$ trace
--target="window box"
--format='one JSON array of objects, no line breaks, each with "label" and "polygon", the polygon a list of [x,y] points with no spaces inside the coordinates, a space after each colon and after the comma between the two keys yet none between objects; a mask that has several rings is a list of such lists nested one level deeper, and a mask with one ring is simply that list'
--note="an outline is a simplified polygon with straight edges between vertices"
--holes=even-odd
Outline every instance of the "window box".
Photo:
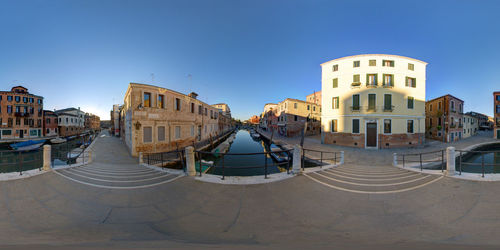
[{"label": "window box", "polygon": [[392,84],[386,84],[382,85],[384,88],[392,88],[395,86]]},{"label": "window box", "polygon": [[354,82],[350,85],[354,87],[358,87],[362,84],[359,82]]}]

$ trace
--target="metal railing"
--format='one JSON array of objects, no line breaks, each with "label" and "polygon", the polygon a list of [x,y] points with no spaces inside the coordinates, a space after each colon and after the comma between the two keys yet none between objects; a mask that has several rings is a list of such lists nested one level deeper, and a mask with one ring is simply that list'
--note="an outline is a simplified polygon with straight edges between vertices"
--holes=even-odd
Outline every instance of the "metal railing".
[{"label": "metal railing", "polygon": [[[56,165],[56,160],[60,161],[68,165],[77,164],[80,158],[83,164],[90,162],[90,156],[86,150],[89,145],[96,139],[98,134],[92,133],[87,133],[85,134],[79,135],[73,139],[67,141],[63,144],[58,144],[52,145],[51,150],[51,164],[52,166]],[[94,136],[92,140],[92,135]]]},{"label": "metal railing", "polygon": [[[484,178],[485,172],[485,167],[492,167],[492,172],[496,174],[495,167],[500,167],[500,163],[485,163],[485,154],[499,154],[500,156],[500,151],[476,151],[460,150],[456,150],[456,152],[459,152],[458,161],[458,165],[459,175],[463,174],[462,173],[462,165],[469,166],[481,166],[481,173],[483,178]],[[480,163],[470,162],[464,162],[463,160],[464,156],[466,156],[471,157],[475,155],[480,155],[481,161]],[[469,156],[468,154],[473,154]],[[495,160],[493,156],[493,161]]]},{"label": "metal railing", "polygon": [[6,173],[19,172],[20,175],[22,175],[24,171],[36,169],[42,170],[43,162],[43,150],[44,149],[40,148],[35,150],[27,151],[4,150],[0,151],[0,173]]},{"label": "metal railing", "polygon": [[[337,154],[340,158],[340,152],[336,152],[324,151],[309,149],[303,148],[302,153],[301,159],[302,163],[302,167],[303,171],[306,167],[305,166],[305,162],[306,160],[310,162],[319,161],[319,164],[315,165],[321,167],[324,165],[324,161],[330,160],[331,161],[332,159],[335,166],[337,163],[337,158],[338,160]],[[329,158],[328,159],[328,155],[332,155],[334,157]],[[310,152],[309,156],[305,154],[307,152],[305,151]],[[318,152],[319,154],[319,158],[316,157],[318,157]]]},{"label": "metal railing", "polygon": [[182,149],[179,149],[167,152],[155,153],[148,153],[143,155],[143,162],[149,165],[152,165],[160,167],[165,167],[167,166],[177,164],[175,163],[180,162],[183,170],[186,171],[185,151]]},{"label": "metal railing", "polygon": [[445,149],[441,150],[440,150],[429,152],[418,153],[408,154],[402,154],[397,157],[401,157],[403,168],[404,168],[406,163],[412,163],[418,162],[420,167],[421,172],[423,169],[423,163],[440,163],[441,168],[441,172],[444,172],[445,164]]},{"label": "metal railing", "polygon": [[[292,162],[292,156],[291,152],[294,150],[283,150],[268,152],[270,151],[251,153],[220,153],[201,151],[195,151],[195,155],[198,162],[198,168],[196,169],[201,178],[203,171],[203,166],[209,166],[208,170],[210,168],[214,168],[214,172],[218,169],[222,170],[221,171],[222,180],[224,180],[227,175],[226,170],[258,169],[264,169],[264,178],[267,179],[268,177],[270,167],[285,168],[288,175],[289,174]],[[225,156],[250,156],[253,155],[263,155],[264,161],[264,165],[250,166],[226,166],[225,161]],[[268,164],[268,158],[271,158],[273,153],[286,153],[287,157],[285,161],[280,162],[271,160],[271,164]],[[208,155],[216,158],[216,159],[220,158],[219,163],[221,164],[217,164],[215,160],[212,166],[207,164],[202,161],[204,155]]]}]

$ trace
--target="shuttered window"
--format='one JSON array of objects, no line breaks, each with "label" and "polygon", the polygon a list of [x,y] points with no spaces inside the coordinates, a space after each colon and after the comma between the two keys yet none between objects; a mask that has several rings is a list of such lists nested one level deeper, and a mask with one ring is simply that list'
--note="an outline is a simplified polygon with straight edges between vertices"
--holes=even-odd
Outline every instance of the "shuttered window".
[{"label": "shuttered window", "polygon": [[390,134],[392,130],[392,126],[391,121],[390,119],[384,119],[384,133],[386,134]]},{"label": "shuttered window", "polygon": [[406,77],[406,82],[405,86],[410,87],[416,88],[416,78],[408,77]]},{"label": "shuttered window", "polygon": [[392,110],[392,95],[390,94],[385,94],[384,97],[384,109],[385,111],[389,111]]},{"label": "shuttered window", "polygon": [[358,74],[354,75],[353,76],[353,83],[359,83],[360,81],[360,75]]},{"label": "shuttered window", "polygon": [[163,126],[159,126],[158,129],[158,141],[165,141],[165,127]]},{"label": "shuttered window", "polygon": [[369,66],[376,66],[376,60],[369,60]]},{"label": "shuttered window", "polygon": [[413,109],[414,107],[414,97],[409,96],[408,99],[408,109]]},{"label": "shuttered window", "polygon": [[337,123],[338,123],[337,119],[333,119],[331,122],[331,132],[337,132]]},{"label": "shuttered window", "polygon": [[333,85],[332,86],[333,88],[337,88],[338,86],[338,78],[334,78],[332,81]]},{"label": "shuttered window", "polygon": [[368,106],[368,110],[375,110],[376,104],[376,94],[368,94],[368,100],[369,98]]},{"label": "shuttered window", "polygon": [[359,119],[353,119],[352,122],[352,133],[357,134],[359,133]]},{"label": "shuttered window", "polygon": [[414,133],[414,121],[412,120],[408,120],[407,123],[407,133]]},{"label": "shuttered window", "polygon": [[180,139],[181,137],[181,127],[179,126],[175,126],[175,139]]},{"label": "shuttered window", "polygon": [[352,110],[355,111],[359,111],[360,109],[360,98],[359,94],[355,94],[357,95],[353,95],[353,105]]},{"label": "shuttered window", "polygon": [[143,127],[143,142],[146,143],[151,143],[152,141],[152,127],[145,127],[147,126]]},{"label": "shuttered window", "polygon": [[333,97],[332,100],[332,109],[338,109],[339,107],[339,97]]},{"label": "shuttered window", "polygon": [[414,71],[414,64],[410,63],[408,63],[408,69]]}]

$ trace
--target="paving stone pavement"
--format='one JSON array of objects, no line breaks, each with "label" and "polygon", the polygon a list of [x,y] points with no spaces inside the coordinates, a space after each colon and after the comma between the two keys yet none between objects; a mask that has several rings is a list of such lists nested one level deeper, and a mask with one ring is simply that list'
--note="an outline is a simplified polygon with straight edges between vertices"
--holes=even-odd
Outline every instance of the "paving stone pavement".
[{"label": "paving stone pavement", "polygon": [[[0,248],[77,249],[97,248],[101,249],[152,248],[226,248],[235,249],[262,248],[395,249],[498,249],[500,245],[497,231],[500,225],[500,210],[499,182],[480,182],[460,180],[446,177],[430,183],[430,179],[418,179],[424,176],[389,167],[368,168],[347,163],[345,166],[318,173],[336,180],[310,174],[302,175],[283,181],[259,185],[223,185],[201,182],[189,177],[183,177],[171,182],[144,188],[122,189],[102,188],[69,180],[53,172],[25,179],[0,182]],[[113,171],[122,173],[140,171],[133,166],[136,158],[116,159],[117,164],[110,163],[114,157],[122,157],[123,151],[117,150],[119,142],[113,148],[95,147],[101,155],[85,171]],[[317,178],[328,184],[354,190],[366,191],[366,186],[335,182],[339,180],[362,184],[395,184],[406,179],[386,180],[381,179],[405,177],[415,183],[400,185],[410,188],[421,183],[426,185],[403,192],[378,193],[368,192],[347,192],[313,181],[309,177]],[[374,191],[393,191],[393,187],[377,186]],[[120,141],[116,138],[109,138],[110,145]]]}]

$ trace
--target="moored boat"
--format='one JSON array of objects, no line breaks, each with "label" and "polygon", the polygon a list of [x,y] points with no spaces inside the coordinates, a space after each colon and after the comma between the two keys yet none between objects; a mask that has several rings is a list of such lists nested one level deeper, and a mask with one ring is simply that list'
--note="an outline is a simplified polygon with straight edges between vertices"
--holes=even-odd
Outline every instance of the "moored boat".
[{"label": "moored boat", "polygon": [[288,155],[286,152],[282,152],[283,150],[275,145],[273,143],[270,148],[271,152],[271,156],[275,161],[280,162],[278,163],[284,162],[288,160]]},{"label": "moored boat", "polygon": [[63,143],[67,141],[67,139],[58,137],[56,138],[54,138],[49,141],[53,144],[58,144]]},{"label": "moored boat", "polygon": [[44,144],[46,140],[30,140],[26,141],[12,144],[9,145],[11,148],[17,151],[27,151],[34,150],[39,148]]}]

